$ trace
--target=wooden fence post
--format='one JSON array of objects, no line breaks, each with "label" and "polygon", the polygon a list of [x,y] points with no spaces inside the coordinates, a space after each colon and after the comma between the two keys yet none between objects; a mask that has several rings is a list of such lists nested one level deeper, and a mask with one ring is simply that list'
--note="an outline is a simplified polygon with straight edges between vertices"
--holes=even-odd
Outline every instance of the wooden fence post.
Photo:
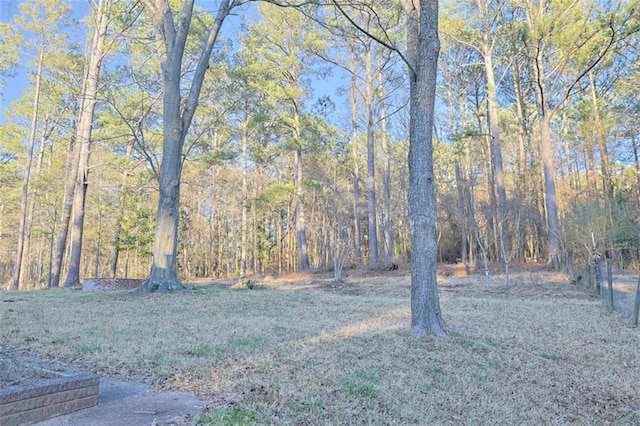
[{"label": "wooden fence post", "polygon": [[640,309],[640,276],[639,278],[636,290],[635,301],[633,313],[632,318],[632,324],[634,325],[638,325],[638,317]]},{"label": "wooden fence post", "polygon": [[612,259],[606,259],[607,269],[608,288],[609,292],[609,304],[612,311],[616,310],[615,309],[614,304],[613,283],[612,268]]}]

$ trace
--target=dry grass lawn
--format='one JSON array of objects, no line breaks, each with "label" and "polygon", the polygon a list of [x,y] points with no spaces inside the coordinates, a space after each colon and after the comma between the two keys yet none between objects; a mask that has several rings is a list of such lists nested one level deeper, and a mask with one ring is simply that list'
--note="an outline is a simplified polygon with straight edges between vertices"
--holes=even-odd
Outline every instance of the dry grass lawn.
[{"label": "dry grass lawn", "polygon": [[640,424],[640,329],[629,326],[625,315],[609,313],[605,303],[560,276],[546,273],[514,274],[512,287],[506,290],[498,277],[489,287],[481,276],[440,278],[441,304],[453,338],[450,342],[430,338],[418,339],[409,336],[409,277],[397,275],[347,277],[345,283],[333,286],[329,278],[302,275],[263,280],[258,290],[226,285],[195,285],[191,291],[169,296],[132,297],[122,292],[84,294],[79,291],[61,289],[27,293],[0,293],[0,342],[9,350],[35,355],[51,361],[103,375],[145,381],[158,387],[191,392],[211,403],[201,424],[480,424],[503,425],[528,424]]}]

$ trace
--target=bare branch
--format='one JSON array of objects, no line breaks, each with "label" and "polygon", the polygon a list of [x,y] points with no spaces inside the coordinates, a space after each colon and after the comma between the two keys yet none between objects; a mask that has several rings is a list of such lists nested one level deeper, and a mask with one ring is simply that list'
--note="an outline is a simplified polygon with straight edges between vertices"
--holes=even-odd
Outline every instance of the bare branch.
[{"label": "bare branch", "polygon": [[392,51],[397,53],[409,69],[413,77],[416,73],[411,63],[400,50],[391,44],[377,37],[368,31],[363,28],[350,17],[342,7],[336,0],[332,0],[332,3],[340,12],[356,29],[381,45]]}]

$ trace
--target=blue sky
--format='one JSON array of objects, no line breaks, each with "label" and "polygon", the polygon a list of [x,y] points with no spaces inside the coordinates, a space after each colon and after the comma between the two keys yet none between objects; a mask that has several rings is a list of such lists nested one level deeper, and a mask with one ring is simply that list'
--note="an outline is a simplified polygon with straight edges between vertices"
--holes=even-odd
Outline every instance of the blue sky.
[{"label": "blue sky", "polygon": [[[21,97],[29,83],[28,72],[28,67],[18,68],[16,75],[5,79],[6,87],[0,87],[0,124],[6,123],[6,118],[3,111],[9,107],[12,101]],[[333,74],[324,79],[316,80],[314,84],[315,97],[328,96],[332,98],[336,105],[337,112],[345,107],[344,98],[340,98],[336,92],[337,87],[345,83],[342,79],[342,74],[340,70],[334,70]],[[242,17],[248,14],[250,19],[254,18],[255,12],[246,11],[238,16],[233,15],[225,21],[222,31],[232,38],[236,38],[240,30]],[[10,22],[19,11],[18,6],[21,0],[0,0],[0,22]],[[89,0],[70,0],[73,12],[73,17],[79,22],[90,13],[91,8]],[[80,24],[77,28],[69,28],[71,38],[83,43],[86,36],[86,29]],[[201,0],[196,0],[196,4],[200,4],[206,11],[208,3]],[[24,57],[23,62],[28,63],[30,58]]]},{"label": "blue sky", "polygon": [[[0,98],[0,124],[5,123],[7,119],[2,112],[4,109],[9,107],[11,102],[21,96],[29,83],[28,72],[28,67],[22,67],[16,70],[16,75],[5,79],[5,86],[0,88],[1,97]],[[0,21],[4,23],[10,22],[19,11],[18,6],[19,0],[0,0]],[[72,7],[74,19],[79,21],[87,15],[90,9],[89,1],[85,0],[74,0],[69,2]],[[76,36],[72,38],[82,41],[85,36],[85,29],[80,24],[77,29],[73,28],[69,29],[71,34]],[[23,56],[23,62],[28,64],[29,58]]]}]

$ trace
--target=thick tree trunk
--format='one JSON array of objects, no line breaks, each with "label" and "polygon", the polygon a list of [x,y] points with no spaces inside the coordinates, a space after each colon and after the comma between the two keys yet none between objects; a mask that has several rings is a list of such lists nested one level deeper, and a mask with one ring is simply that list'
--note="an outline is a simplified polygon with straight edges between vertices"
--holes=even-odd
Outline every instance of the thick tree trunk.
[{"label": "thick tree trunk", "polygon": [[206,71],[209,67],[209,60],[222,24],[233,6],[238,4],[222,1],[198,59],[184,107],[181,95],[182,62],[193,13],[194,0],[184,0],[177,27],[171,8],[166,0],[156,0],[154,4],[149,0],[144,3],[152,11],[156,35],[156,43],[161,56],[161,65],[163,77],[163,146],[161,166],[158,178],[159,188],[159,196],[153,247],[153,257],[149,279],[135,291],[140,294],[152,292],[165,293],[185,289],[178,279],[177,256],[180,192],[182,165],[182,149],[197,106]]},{"label": "thick tree trunk", "polygon": [[[80,149],[79,144],[74,142],[77,135],[74,135],[73,147],[70,155],[68,167],[68,173],[66,186],[66,190],[63,203],[61,219],[61,223],[56,243],[55,252],[52,263],[49,284],[50,289],[59,287],[62,270],[62,266],[67,245],[67,240],[73,205],[74,194],[76,185],[76,179],[78,171],[78,165],[80,161]],[[52,239],[55,237],[52,232]]]},{"label": "thick tree trunk", "polygon": [[[180,193],[180,181],[182,162],[182,144],[179,127],[167,129],[171,121],[167,119],[167,107],[165,103],[165,141],[159,179],[159,186],[160,192],[159,197],[153,248],[153,257],[151,271],[148,282],[144,284],[142,291],[165,293],[177,290],[184,289],[178,278],[177,269],[177,253]],[[173,106],[179,108],[179,104]]]},{"label": "thick tree trunk", "polygon": [[411,235],[411,331],[413,335],[421,337],[431,334],[446,337],[445,324],[441,313],[437,285],[436,270],[437,264],[436,211],[434,189],[433,156],[432,139],[437,71],[437,61],[439,52],[438,23],[438,0],[419,0],[420,10],[409,9],[408,36],[408,56],[412,69],[410,77],[410,142],[408,162],[409,166],[409,220]]},{"label": "thick tree trunk", "polygon": [[[552,110],[549,104],[549,96],[545,71],[544,41],[540,40],[535,46],[532,54],[534,77],[534,84],[536,96],[537,115],[539,123],[540,135],[540,152],[542,163],[543,187],[545,214],[547,222],[547,240],[548,260],[554,269],[559,270],[561,266],[559,224],[555,183],[555,168],[553,152],[553,143],[551,137],[551,122]],[[545,14],[545,4],[541,2],[537,4],[529,2],[527,6],[527,20],[530,30],[535,30],[535,16],[542,18]]]},{"label": "thick tree trunk", "polygon": [[141,288],[141,292],[147,291],[165,293],[184,288],[178,280],[177,269],[177,252],[179,213],[180,186],[182,163],[182,153],[183,139],[182,122],[180,114],[180,95],[179,76],[165,69],[165,86],[163,124],[164,137],[162,162],[158,179],[159,189],[159,196],[154,236],[152,265],[149,279]]},{"label": "thick tree trunk", "polygon": [[[81,147],[81,162],[77,176],[76,187],[74,193],[73,209],[72,214],[73,217],[71,235],[71,250],[69,258],[69,266],[67,270],[67,276],[64,285],[66,287],[78,287],[81,285],[80,280],[80,272],[84,223],[86,195],[88,184],[88,148]],[[88,146],[88,143],[83,144]]]},{"label": "thick tree trunk", "polygon": [[77,129],[76,142],[79,150],[73,203],[73,219],[71,251],[65,287],[75,287],[80,286],[80,271],[84,225],[86,192],[88,185],[89,161],[92,127],[95,107],[97,103],[98,82],[101,65],[104,54],[104,44],[110,19],[108,15],[111,4],[111,0],[101,0],[94,11],[98,24],[94,30],[91,47],[91,52],[88,60],[81,106],[80,119]]},{"label": "thick tree trunk", "polygon": [[310,269],[310,264],[309,260],[306,233],[306,224],[303,200],[303,173],[302,152],[300,148],[295,151],[295,184],[296,188],[295,211],[296,246],[297,265],[297,269],[302,271]]},{"label": "thick tree trunk", "polygon": [[559,270],[561,266],[561,251],[559,233],[559,225],[555,181],[555,169],[551,136],[550,123],[550,117],[547,115],[543,115],[539,117],[540,125],[541,153],[543,166],[545,205],[548,233],[547,238],[549,261],[555,270]]}]

